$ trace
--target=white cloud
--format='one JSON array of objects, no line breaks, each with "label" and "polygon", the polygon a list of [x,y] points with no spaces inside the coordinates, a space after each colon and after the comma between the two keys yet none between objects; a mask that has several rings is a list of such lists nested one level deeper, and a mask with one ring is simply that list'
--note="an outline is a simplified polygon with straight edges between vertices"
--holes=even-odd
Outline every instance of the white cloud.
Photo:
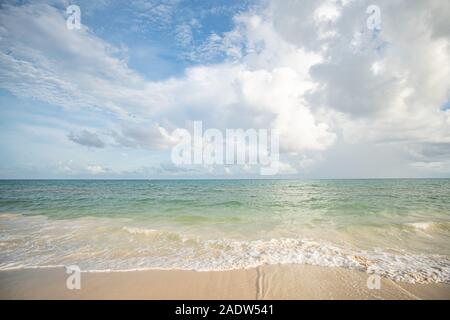
[{"label": "white cloud", "polygon": [[116,56],[121,55],[118,49],[101,40],[85,28],[78,30],[67,30],[62,13],[52,7],[45,5],[24,5],[19,7],[6,6],[0,13],[0,34],[2,41],[0,56],[0,63],[2,70],[0,77],[0,86],[21,97],[29,97],[48,102],[64,107],[73,108],[89,107],[102,109],[124,117],[133,112],[132,107],[137,105],[136,101],[131,103],[124,101],[125,95],[132,98],[132,94],[142,82],[141,78],[127,67],[125,61]]},{"label": "white cloud", "polygon": [[279,174],[294,174],[298,173],[297,169],[290,164],[286,162],[280,162],[279,165]]},{"label": "white cloud", "polygon": [[87,166],[86,169],[89,173],[96,175],[97,174],[101,174],[106,172],[109,171],[101,166],[97,165],[90,165],[92,166]]},{"label": "white cloud", "polygon": [[98,135],[94,132],[92,132],[87,130],[83,130],[77,133],[71,132],[68,136],[69,140],[70,140],[81,145],[88,146],[86,147],[104,148],[105,144]]},{"label": "white cloud", "polygon": [[124,124],[119,132],[113,132],[112,135],[116,143],[125,147],[150,149],[167,149],[172,146],[177,142],[166,129],[156,124],[138,125],[128,124]]},{"label": "white cloud", "polygon": [[[213,34],[190,55],[194,60],[224,58],[224,62],[187,68],[183,76],[162,81],[148,81],[127,66],[124,51],[112,46],[85,28],[75,31],[67,30],[62,13],[47,5],[6,6],[0,12],[0,69],[0,86],[20,97],[29,97],[67,108],[94,108],[119,119],[111,134],[117,144],[134,148],[163,149],[171,146],[170,131],[177,127],[186,127],[192,120],[202,120],[207,127],[224,128],[261,128],[278,129],[281,134],[280,144],[283,152],[289,155],[289,167],[297,171],[313,167],[320,154],[334,146],[365,143],[369,145],[396,144],[398,150],[409,150],[410,157],[403,160],[405,164],[416,163],[415,167],[435,169],[442,161],[426,146],[450,144],[450,113],[439,109],[450,97],[450,36],[449,26],[450,4],[442,1],[378,1],[382,14],[382,31],[374,33],[366,28],[366,7],[371,3],[364,1],[305,1],[271,1],[265,9],[237,14],[234,29],[222,34]],[[170,21],[173,8],[178,2],[169,1],[161,6],[141,3],[148,12],[160,12],[161,21]],[[192,25],[180,25],[177,33],[182,44],[188,46],[192,43]]]},{"label": "white cloud", "polygon": [[[12,7],[2,12],[3,34],[11,49],[3,48],[1,65],[6,69],[0,81],[1,86],[20,96],[28,96],[66,107],[80,107],[85,106],[102,109],[130,122],[136,122],[151,116],[169,119],[176,125],[183,125],[193,112],[199,113],[198,117],[207,117],[210,126],[220,126],[234,127],[236,117],[248,114],[242,119],[242,125],[249,127],[261,126],[280,129],[282,135],[281,146],[290,151],[300,151],[304,149],[323,149],[333,141],[334,135],[327,131],[327,125],[316,121],[300,96],[313,86],[307,73],[309,68],[318,58],[279,40],[268,22],[254,15],[236,17],[241,36],[247,43],[247,54],[245,63],[216,65],[187,69],[185,77],[161,82],[146,82],[127,67],[124,61],[114,57],[118,50],[92,35],[86,28],[80,31],[66,30],[63,18],[57,10],[47,6],[28,6]],[[138,146],[150,146],[151,135],[137,129],[128,123],[123,131],[128,137],[116,136],[124,144]],[[255,49],[260,43],[265,47],[259,52]],[[38,29],[38,33],[24,31]],[[293,63],[302,61],[299,65],[292,67]],[[43,38],[55,40],[41,42]],[[223,122],[224,116],[229,121]]]}]

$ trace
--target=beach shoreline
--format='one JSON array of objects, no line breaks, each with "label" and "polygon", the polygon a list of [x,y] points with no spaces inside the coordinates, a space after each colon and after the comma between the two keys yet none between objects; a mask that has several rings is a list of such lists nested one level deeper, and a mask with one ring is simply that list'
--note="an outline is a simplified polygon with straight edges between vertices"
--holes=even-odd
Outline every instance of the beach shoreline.
[{"label": "beach shoreline", "polygon": [[68,275],[63,268],[23,269],[0,271],[0,299],[153,299],[157,300],[174,299],[246,300],[273,299],[420,299],[450,299],[450,285],[442,283],[430,284],[413,284],[381,278],[380,289],[369,289],[367,283],[368,273],[336,267],[323,267],[307,265],[267,265],[256,268],[224,271],[205,272],[174,270],[155,270],[120,272],[81,272],[81,289],[68,290],[66,286]]}]

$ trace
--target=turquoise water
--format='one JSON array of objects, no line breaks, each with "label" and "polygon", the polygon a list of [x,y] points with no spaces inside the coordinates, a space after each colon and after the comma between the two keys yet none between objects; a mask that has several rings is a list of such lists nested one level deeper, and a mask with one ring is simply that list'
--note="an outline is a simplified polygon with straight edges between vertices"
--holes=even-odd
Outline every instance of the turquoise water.
[{"label": "turquoise water", "polygon": [[395,180],[252,180],[100,181],[90,180],[20,181],[0,181],[0,269],[77,264],[85,271],[126,270],[159,268],[170,269],[223,270],[252,267],[264,264],[295,263],[352,268],[382,275],[395,280],[414,282],[450,282],[450,179]]}]

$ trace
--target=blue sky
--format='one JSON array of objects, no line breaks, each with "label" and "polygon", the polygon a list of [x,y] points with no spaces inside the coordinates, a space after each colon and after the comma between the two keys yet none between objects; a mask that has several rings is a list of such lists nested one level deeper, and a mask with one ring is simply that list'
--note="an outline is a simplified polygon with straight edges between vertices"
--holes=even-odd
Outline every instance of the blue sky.
[{"label": "blue sky", "polygon": [[[199,46],[208,40],[211,34],[220,34],[232,30],[234,16],[257,5],[255,1],[181,1],[133,1],[126,3],[122,1],[108,1],[98,4],[87,1],[76,2],[83,10],[83,23],[101,38],[118,47],[126,46],[128,54],[128,64],[130,68],[137,70],[148,80],[160,80],[168,77],[181,75],[186,68],[198,62],[196,58],[188,56]],[[224,56],[218,55],[207,58],[208,63],[220,61]]]},{"label": "blue sky", "polygon": [[[178,0],[156,1],[54,1],[3,1],[0,9],[0,178],[238,178],[259,177],[258,168],[249,166],[175,166],[169,158],[173,140],[169,134],[176,128],[190,128],[193,121],[202,120],[205,127],[221,129],[246,128],[276,129],[280,131],[281,169],[278,178],[450,177],[450,167],[450,40],[448,17],[450,5],[439,1],[376,1],[382,12],[382,30],[374,32],[366,27],[368,1],[329,0],[317,1],[186,1]],[[66,8],[73,3],[81,8],[81,30],[68,30]]]}]

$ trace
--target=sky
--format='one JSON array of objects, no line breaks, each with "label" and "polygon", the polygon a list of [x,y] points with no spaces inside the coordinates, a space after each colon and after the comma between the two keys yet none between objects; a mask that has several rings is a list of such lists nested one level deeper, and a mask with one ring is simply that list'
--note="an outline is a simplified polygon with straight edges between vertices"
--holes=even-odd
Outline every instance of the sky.
[{"label": "sky", "polygon": [[[247,128],[275,130],[280,134],[280,170],[275,178],[399,178],[450,177],[450,18],[450,2],[438,0],[309,0],[185,1],[181,0],[79,1],[0,1],[0,179],[68,178],[122,179],[197,178],[260,178],[258,165],[176,165],[170,160],[175,138],[170,134],[177,128],[191,128],[194,121],[202,121],[204,128],[230,129]],[[70,4],[80,6],[81,29],[67,28],[67,8]],[[370,28],[368,21],[373,15],[366,9],[373,4],[380,9],[379,28]]]}]

